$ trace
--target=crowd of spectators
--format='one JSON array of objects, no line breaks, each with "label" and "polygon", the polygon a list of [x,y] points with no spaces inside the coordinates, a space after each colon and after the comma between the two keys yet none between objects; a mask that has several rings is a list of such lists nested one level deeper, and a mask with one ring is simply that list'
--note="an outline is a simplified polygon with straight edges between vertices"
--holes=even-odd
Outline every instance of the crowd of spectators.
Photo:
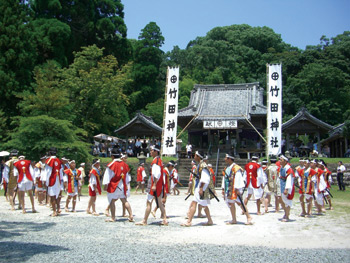
[{"label": "crowd of spectators", "polygon": [[149,143],[149,141],[150,140],[137,138],[138,139],[129,140],[128,145],[123,141],[121,140],[104,141],[106,140],[98,141],[94,141],[94,145],[93,143],[92,148],[91,154],[95,156],[102,157],[110,157],[111,155],[112,150],[116,148],[118,150],[122,152],[126,152],[127,153],[129,157],[137,157],[142,151],[144,155],[146,155],[150,153],[149,149],[150,145],[154,144],[159,146],[160,148],[160,140],[157,139],[152,142],[154,143]]}]

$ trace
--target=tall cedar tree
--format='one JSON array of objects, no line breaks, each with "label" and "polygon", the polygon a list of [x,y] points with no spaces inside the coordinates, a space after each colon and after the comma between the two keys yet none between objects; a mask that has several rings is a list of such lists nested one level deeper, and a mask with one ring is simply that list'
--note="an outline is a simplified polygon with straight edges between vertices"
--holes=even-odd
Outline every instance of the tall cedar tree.
[{"label": "tall cedar tree", "polygon": [[[74,1],[68,0],[31,0],[31,6],[35,12],[36,19],[47,19],[56,26],[61,28],[56,29],[60,35],[60,42],[63,36],[68,32],[62,25],[50,19],[57,20],[69,26],[70,30],[69,45],[65,45],[65,57],[68,58],[68,65],[72,62],[74,58],[73,52],[80,51],[81,47],[95,44],[99,47],[104,49],[105,55],[110,54],[115,56],[121,64],[127,63],[131,56],[131,47],[129,42],[126,37],[127,35],[127,28],[124,22],[124,7],[120,0],[78,0]],[[55,59],[58,61],[65,61],[62,57]],[[54,46],[55,42],[50,44]]]},{"label": "tall cedar tree", "polygon": [[7,117],[17,116],[18,112],[17,105],[19,99],[14,95],[18,92],[30,89],[30,84],[32,80],[32,71],[34,67],[36,58],[35,51],[33,46],[31,22],[29,8],[19,0],[2,0],[0,3],[0,99],[0,110],[4,111]]}]

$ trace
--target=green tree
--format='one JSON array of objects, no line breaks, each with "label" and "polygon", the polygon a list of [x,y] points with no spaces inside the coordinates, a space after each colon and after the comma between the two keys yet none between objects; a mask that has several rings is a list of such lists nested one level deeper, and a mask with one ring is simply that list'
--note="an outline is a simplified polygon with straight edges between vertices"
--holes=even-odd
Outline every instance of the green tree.
[{"label": "green tree", "polygon": [[[132,92],[138,92],[133,96],[138,109],[144,108],[147,103],[151,103],[163,96],[165,79],[160,79],[160,66],[162,62],[163,52],[160,48],[164,42],[164,37],[163,37],[160,29],[155,22],[149,22],[141,32],[139,36],[139,41],[135,42],[135,48],[133,72],[134,83]],[[133,107],[129,107],[129,112],[133,112],[137,109]],[[137,94],[137,97],[134,96]]]},{"label": "green tree", "polygon": [[[124,7],[120,0],[78,0],[74,1],[68,0],[32,0],[31,5],[35,13],[36,19],[45,19],[50,21],[50,19],[56,19],[69,26],[71,34],[70,33],[69,44],[65,46],[65,53],[69,63],[73,61],[73,52],[80,51],[81,46],[87,46],[95,44],[99,47],[105,49],[105,55],[112,54],[123,64],[127,62],[131,56],[131,51],[130,44],[126,38],[127,30],[124,20]],[[55,27],[60,26],[55,20]],[[50,45],[55,45],[52,41]],[[63,39],[61,34],[60,39]],[[55,28],[54,30],[59,30]]]},{"label": "green tree", "polygon": [[6,116],[14,116],[18,114],[16,106],[18,99],[15,95],[18,92],[30,89],[30,83],[32,80],[32,72],[36,58],[35,50],[33,45],[30,12],[26,5],[18,0],[2,0],[0,3],[0,84],[0,108],[5,112]]},{"label": "green tree", "polygon": [[61,70],[55,61],[47,61],[49,62],[41,67],[37,67],[34,74],[35,83],[33,84],[34,92],[35,93],[27,91],[19,94],[18,95],[22,100],[19,105],[21,109],[22,116],[32,116],[45,115],[59,119],[65,119],[72,120],[71,114],[71,109],[69,102],[68,90],[61,88],[60,80]]},{"label": "green tree", "polygon": [[74,119],[73,123],[77,126],[83,128],[88,134],[89,138],[99,132],[112,133],[115,128],[125,123],[128,119],[128,114],[126,108],[129,102],[123,91],[131,82],[131,71],[132,67],[129,63],[120,68],[117,61],[114,56],[103,56],[103,50],[94,45],[89,47],[84,47],[82,51],[75,54],[75,60],[67,69],[63,70],[62,77],[62,87],[69,91],[70,102],[73,107],[72,114]]},{"label": "green tree", "polygon": [[71,30],[69,26],[55,18],[50,19],[42,18],[37,18],[32,23],[34,32],[33,33],[36,47],[38,54],[38,59],[37,63],[42,64],[49,60],[54,60],[58,62],[61,66],[68,66],[68,57],[67,48],[70,46]]},{"label": "green tree", "polygon": [[75,127],[68,120],[60,120],[44,115],[39,116],[25,117],[20,117],[18,120],[18,126],[11,134],[11,138],[5,145],[6,149],[16,148],[29,159],[34,160],[38,160],[43,155],[52,147],[56,147],[58,150],[58,155],[63,156],[80,161],[87,161],[91,158],[88,152],[88,145],[82,141],[86,134],[84,131]]}]

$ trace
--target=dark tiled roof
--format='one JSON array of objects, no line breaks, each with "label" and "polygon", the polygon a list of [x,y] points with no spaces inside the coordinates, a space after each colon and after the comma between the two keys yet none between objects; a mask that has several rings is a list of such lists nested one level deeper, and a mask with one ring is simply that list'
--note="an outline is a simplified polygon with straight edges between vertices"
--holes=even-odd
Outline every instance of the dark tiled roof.
[{"label": "dark tiled roof", "polygon": [[122,133],[126,131],[127,129],[131,128],[131,126],[137,123],[140,124],[142,124],[151,130],[156,131],[154,132],[162,133],[162,128],[155,123],[154,123],[152,118],[149,116],[142,114],[144,113],[138,112],[137,113],[134,118],[127,123],[123,126],[114,131],[116,133]]},{"label": "dark tiled roof", "polygon": [[263,104],[263,89],[259,87],[259,83],[249,83],[245,84],[236,84],[204,85],[195,85],[191,93],[190,101],[188,107],[179,110],[178,117],[190,117],[198,114],[197,120],[214,120],[219,119],[223,120],[228,119],[245,119],[245,116],[250,119],[250,115],[266,115],[268,109]]},{"label": "dark tiled roof", "polygon": [[326,123],[321,120],[320,120],[309,113],[306,108],[303,107],[293,118],[282,124],[282,130],[288,129],[288,128],[293,126],[294,125],[299,121],[303,120],[307,120],[315,125],[316,125],[325,130],[328,131],[332,130],[334,128],[333,126]]},{"label": "dark tiled roof", "polygon": [[329,132],[329,137],[323,140],[322,139],[322,143],[325,143],[333,140],[334,139],[338,138],[343,136],[343,130],[345,123],[343,123],[335,127],[330,131]]}]

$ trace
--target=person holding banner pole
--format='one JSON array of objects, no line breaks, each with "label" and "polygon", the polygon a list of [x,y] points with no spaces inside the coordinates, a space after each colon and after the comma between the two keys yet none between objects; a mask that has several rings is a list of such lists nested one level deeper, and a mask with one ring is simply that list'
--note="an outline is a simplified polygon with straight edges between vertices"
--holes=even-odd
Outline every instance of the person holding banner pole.
[{"label": "person holding banner pole", "polygon": [[210,203],[209,193],[210,175],[208,168],[206,164],[203,160],[204,156],[203,152],[196,151],[194,158],[197,164],[197,172],[194,176],[196,177],[194,195],[190,208],[187,221],[180,226],[190,227],[192,224],[192,220],[196,211],[197,204],[203,207],[208,220],[208,222],[202,225],[209,226],[213,225],[213,223],[208,206]]},{"label": "person holding banner pole", "polygon": [[283,155],[281,155],[280,162],[281,162],[281,166],[279,170],[280,183],[281,187],[282,203],[282,208],[284,209],[285,213],[282,219],[280,220],[283,222],[288,222],[290,221],[289,217],[290,213],[290,210],[292,206],[292,202],[294,195],[294,174],[293,170],[289,164],[288,163],[288,158]]},{"label": "person holding banner pole", "polygon": [[162,203],[163,187],[164,184],[163,179],[163,164],[161,159],[159,155],[160,153],[160,149],[157,145],[153,145],[150,149],[150,155],[154,158],[151,164],[150,177],[151,175],[151,186],[147,198],[146,208],[144,217],[142,221],[135,224],[138,225],[143,226],[147,225],[147,221],[152,209],[152,204],[153,200],[156,200],[156,204],[160,209],[163,217],[163,221],[159,224],[164,225],[168,225],[165,208]]},{"label": "person holding banner pole", "polygon": [[241,207],[243,211],[247,218],[246,225],[252,225],[251,217],[248,211],[247,207],[245,207],[242,199],[242,194],[244,186],[243,174],[243,170],[241,167],[234,163],[234,153],[232,152],[226,154],[225,158],[225,162],[228,166],[223,170],[222,189],[222,194],[229,209],[230,209],[232,220],[226,223],[228,225],[237,224],[236,217],[236,211],[235,204]]},{"label": "person holding banner pole", "polygon": [[253,156],[252,157],[252,161],[245,165],[245,171],[244,176],[246,184],[246,188],[248,189],[248,194],[244,201],[244,205],[247,206],[248,202],[251,197],[253,193],[256,200],[257,208],[257,215],[264,215],[260,211],[261,200],[263,196],[264,191],[263,186],[264,188],[264,176],[263,171],[261,167],[257,162],[258,158],[259,157],[255,155]]}]

